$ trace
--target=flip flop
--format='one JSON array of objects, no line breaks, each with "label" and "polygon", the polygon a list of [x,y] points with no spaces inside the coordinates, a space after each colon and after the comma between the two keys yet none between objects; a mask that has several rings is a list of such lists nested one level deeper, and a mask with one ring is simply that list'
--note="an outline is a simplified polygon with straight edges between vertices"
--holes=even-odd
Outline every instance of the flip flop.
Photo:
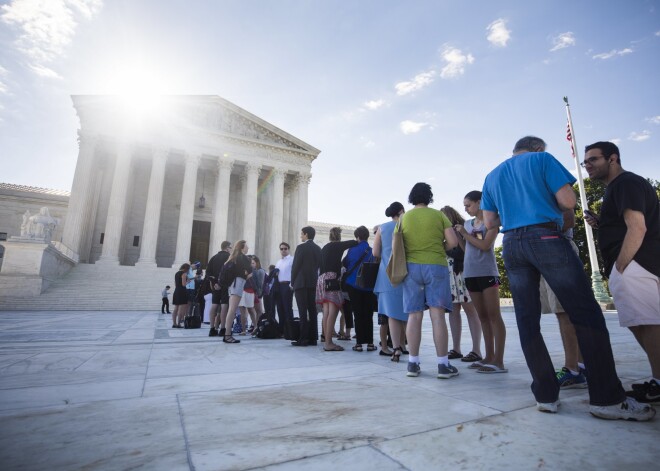
[{"label": "flip flop", "polygon": [[478,373],[486,374],[507,373],[508,371],[509,370],[505,368],[501,368],[495,365],[489,364],[483,364],[480,368],[475,371]]},{"label": "flip flop", "polygon": [[481,360],[480,361],[476,361],[469,366],[467,367],[470,369],[478,369],[484,366],[484,365]]}]

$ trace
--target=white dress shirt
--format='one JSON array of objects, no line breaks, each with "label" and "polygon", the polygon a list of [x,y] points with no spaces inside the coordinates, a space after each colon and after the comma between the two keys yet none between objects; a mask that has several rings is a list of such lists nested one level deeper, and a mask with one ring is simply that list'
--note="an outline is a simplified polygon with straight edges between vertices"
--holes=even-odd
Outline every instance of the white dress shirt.
[{"label": "white dress shirt", "polygon": [[291,272],[293,261],[293,256],[289,254],[281,259],[276,263],[276,268],[279,269],[279,274],[278,278],[280,282],[285,282],[283,281],[290,282],[291,280]]}]

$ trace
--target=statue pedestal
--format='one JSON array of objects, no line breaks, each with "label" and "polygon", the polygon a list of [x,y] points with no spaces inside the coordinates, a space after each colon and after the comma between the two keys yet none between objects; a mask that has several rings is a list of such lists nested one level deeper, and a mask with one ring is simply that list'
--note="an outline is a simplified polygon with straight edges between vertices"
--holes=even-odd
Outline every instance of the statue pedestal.
[{"label": "statue pedestal", "polygon": [[4,257],[0,273],[0,296],[12,297],[37,296],[47,289],[51,282],[68,272],[76,263],[73,259],[56,249],[53,244],[44,241],[21,237],[13,237],[8,241],[4,243],[5,249]]}]

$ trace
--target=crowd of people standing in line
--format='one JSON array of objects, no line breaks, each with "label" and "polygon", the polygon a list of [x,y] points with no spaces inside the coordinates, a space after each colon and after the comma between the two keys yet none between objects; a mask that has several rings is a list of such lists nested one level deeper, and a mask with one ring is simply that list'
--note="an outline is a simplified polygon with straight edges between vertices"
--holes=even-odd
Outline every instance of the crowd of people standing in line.
[{"label": "crowd of people standing in line", "polygon": [[[416,183],[407,198],[413,208],[406,212],[401,202],[393,202],[384,213],[390,220],[376,227],[373,247],[369,245],[370,231],[363,225],[354,230],[354,240],[341,241],[341,228],[334,227],[324,248],[314,243],[315,228],[304,226],[293,257],[288,242],[280,243],[281,258],[266,274],[256,256],[248,257],[246,241],[223,242],[219,253],[209,260],[205,279],[211,299],[209,336],[219,336],[228,344],[239,343],[230,330],[238,307],[246,327],[248,313],[254,326],[262,312],[273,317],[277,311],[279,333],[297,347],[318,345],[317,313],[322,312],[321,337],[324,351],[333,352],[345,350],[332,339],[351,340],[351,328],[355,328],[353,352],[375,351],[373,313],[378,312],[381,354],[398,363],[401,355],[408,354],[407,376],[414,377],[421,375],[420,347],[423,312],[429,310],[437,361],[437,378],[448,379],[460,374],[450,360],[461,359],[479,374],[507,374],[504,358],[506,331],[500,310],[499,275],[494,253],[495,238],[503,231],[503,256],[511,287],[522,349],[533,380],[531,388],[541,412],[557,412],[560,388],[589,388],[591,414],[608,419],[650,420],[656,411],[649,405],[660,401],[660,301],[659,297],[660,229],[658,219],[658,198],[631,173],[622,171],[618,147],[611,143],[597,143],[588,147],[584,166],[592,177],[609,184],[619,178],[617,190],[606,194],[601,217],[587,215],[587,223],[601,228],[600,241],[612,276],[611,287],[623,326],[629,327],[649,358],[654,378],[625,392],[616,374],[607,328],[571,239],[576,200],[572,185],[576,179],[546,150],[544,141],[530,135],[516,142],[512,156],[488,175],[482,191],[467,192],[462,205],[471,219],[465,221],[455,209],[446,205],[439,211],[428,206],[434,201],[430,184]],[[566,365],[558,371],[554,369],[540,332],[540,313],[556,312],[565,349]],[[190,292],[184,287],[199,275],[195,265],[184,264],[175,276],[173,328],[181,321],[181,313],[190,302]],[[395,232],[401,232],[408,274],[399,285],[392,285],[387,274]],[[379,261],[375,286],[365,286],[358,281],[358,271],[363,262]],[[465,312],[472,338],[472,350],[465,356],[460,349],[461,306]],[[294,335],[292,302],[295,294],[299,315],[299,333]],[[450,351],[446,316],[448,312],[453,337]],[[340,333],[334,332],[338,313],[342,313]],[[637,270],[628,277],[621,275],[628,265]],[[632,293],[640,298],[644,310],[630,298]],[[608,162],[607,167],[599,168],[601,158]],[[486,348],[481,356],[481,336]],[[633,231],[642,227],[641,236]]]}]

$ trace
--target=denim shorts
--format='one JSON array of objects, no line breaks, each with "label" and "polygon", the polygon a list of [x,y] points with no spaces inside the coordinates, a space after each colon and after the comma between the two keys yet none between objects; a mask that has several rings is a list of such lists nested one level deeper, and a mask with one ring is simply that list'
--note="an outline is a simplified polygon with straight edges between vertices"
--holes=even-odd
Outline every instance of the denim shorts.
[{"label": "denim shorts", "polygon": [[244,288],[246,281],[245,279],[240,277],[236,277],[234,281],[230,286],[228,290],[229,291],[229,295],[233,295],[237,296],[242,297]]},{"label": "denim shorts", "polygon": [[425,264],[410,263],[407,263],[408,274],[403,282],[403,302],[404,312],[408,313],[424,311],[428,307],[444,308],[451,311],[452,307],[452,302],[448,267],[443,265]]}]

